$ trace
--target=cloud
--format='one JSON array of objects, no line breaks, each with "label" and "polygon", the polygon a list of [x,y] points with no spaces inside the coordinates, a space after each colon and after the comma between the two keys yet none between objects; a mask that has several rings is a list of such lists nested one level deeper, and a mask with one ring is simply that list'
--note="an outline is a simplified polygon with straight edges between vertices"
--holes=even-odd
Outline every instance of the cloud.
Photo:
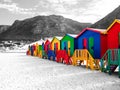
[{"label": "cloud", "polygon": [[[2,8],[7,10],[15,14],[29,15],[33,16],[40,15],[50,15],[52,14],[61,15],[65,17],[70,18],[74,20],[76,20],[80,22],[91,22],[93,23],[102,18],[116,8],[120,2],[120,0],[40,0],[36,1],[30,0],[27,1],[22,0],[16,1],[18,0],[2,0],[2,3],[0,3],[0,8]],[[29,1],[30,4],[26,3]],[[30,3],[35,3],[33,4]],[[36,3],[37,1],[37,5]],[[32,7],[34,8],[31,8]]]},{"label": "cloud", "polygon": [[[93,7],[95,5],[96,1],[97,0],[41,0],[37,6],[36,8],[38,9],[40,16],[44,11],[44,13],[47,12],[47,14],[54,14],[61,15],[65,17],[70,18],[74,20],[76,20],[82,22],[95,22],[97,18],[97,16],[100,16],[95,14],[97,13],[91,12],[87,12],[93,8],[90,7]],[[93,14],[95,15],[92,15]]]},{"label": "cloud", "polygon": [[47,2],[55,4],[64,4],[62,3],[72,5],[77,4],[78,0],[47,0]]},{"label": "cloud", "polygon": [[31,8],[27,9],[28,8],[22,8],[18,7],[16,3],[8,4],[4,3],[0,3],[0,8],[5,9],[13,13],[18,14],[23,14],[34,15],[36,13],[32,12],[36,9],[35,8]]},{"label": "cloud", "polygon": [[1,2],[7,3],[11,3],[13,1],[11,0],[1,0]]},{"label": "cloud", "polygon": [[[120,0],[99,0],[99,1],[92,4],[92,7],[88,8],[85,13],[84,11],[83,14],[85,16],[89,16],[91,22],[95,22],[101,19],[107,15],[114,10],[114,9],[118,7],[120,3]],[[96,20],[91,20],[91,18],[95,19]]]},{"label": "cloud", "polygon": [[61,0],[40,0],[39,2],[35,7],[38,11],[43,12],[50,11],[48,12],[53,12],[54,14],[61,13],[66,13],[66,11],[67,13],[66,8],[63,1]]},{"label": "cloud", "polygon": [[78,0],[61,0],[61,3],[64,3],[68,5],[76,5],[78,2]]},{"label": "cloud", "polygon": [[44,11],[47,12],[45,11],[53,12],[55,14],[71,14],[80,15],[83,13],[81,12],[86,12],[89,7],[90,9],[92,5],[95,0],[40,0],[39,3],[34,7],[37,9],[39,10],[37,11],[44,12]]}]

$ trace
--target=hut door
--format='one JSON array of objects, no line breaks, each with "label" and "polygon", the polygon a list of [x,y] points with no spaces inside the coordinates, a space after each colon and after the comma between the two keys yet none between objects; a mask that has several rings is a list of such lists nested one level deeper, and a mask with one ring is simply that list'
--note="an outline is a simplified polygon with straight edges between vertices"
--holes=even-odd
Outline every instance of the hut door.
[{"label": "hut door", "polygon": [[87,39],[85,37],[83,40],[83,49],[87,49]]},{"label": "hut door", "polygon": [[56,43],[56,53],[58,50],[58,43]]},{"label": "hut door", "polygon": [[47,52],[49,50],[50,46],[48,43],[47,48]]},{"label": "hut door", "polygon": [[48,46],[47,48],[47,52],[49,50],[51,50],[51,44],[46,45]]},{"label": "hut door", "polygon": [[54,49],[53,49],[56,54],[56,43],[54,43]]},{"label": "hut door", "polygon": [[90,54],[94,57],[94,39],[95,38],[91,37],[89,39],[89,50]]},{"label": "hut door", "polygon": [[62,46],[61,44],[61,49],[64,50],[64,49],[65,45],[64,47],[65,43],[63,42],[61,42]]},{"label": "hut door", "polygon": [[118,34],[118,48],[120,48],[120,31]]},{"label": "hut door", "polygon": [[70,56],[71,51],[70,50],[70,41],[68,41],[68,55]]},{"label": "hut door", "polygon": [[44,50],[44,43],[42,43],[42,50]]},{"label": "hut door", "polygon": [[66,51],[68,54],[68,42],[66,42],[65,48],[66,46]]},{"label": "hut door", "polygon": [[47,52],[50,48],[50,44],[48,44]]},{"label": "hut door", "polygon": [[58,43],[54,43],[54,49],[55,55],[58,50]]},{"label": "hut door", "polygon": [[68,51],[67,50],[67,42],[64,42],[64,50]]}]

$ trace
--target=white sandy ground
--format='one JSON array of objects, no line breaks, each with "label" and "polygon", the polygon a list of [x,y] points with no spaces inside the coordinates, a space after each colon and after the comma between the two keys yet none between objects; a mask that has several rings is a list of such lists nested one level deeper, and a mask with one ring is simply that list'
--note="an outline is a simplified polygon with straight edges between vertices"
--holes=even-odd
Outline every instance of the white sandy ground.
[{"label": "white sandy ground", "polygon": [[118,74],[114,74],[110,76],[106,73],[102,73],[99,71],[92,71],[89,69],[85,69],[87,68],[83,67],[68,65],[63,64],[54,62],[55,61],[44,60],[37,57],[27,56],[26,57],[25,53],[0,53],[0,90],[120,90],[120,79],[118,78]]}]

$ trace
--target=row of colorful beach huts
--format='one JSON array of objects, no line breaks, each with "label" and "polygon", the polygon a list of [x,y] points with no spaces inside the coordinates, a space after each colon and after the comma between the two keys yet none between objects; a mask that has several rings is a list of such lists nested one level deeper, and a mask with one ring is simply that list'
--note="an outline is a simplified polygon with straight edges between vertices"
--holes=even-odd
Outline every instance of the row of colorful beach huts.
[{"label": "row of colorful beach huts", "polygon": [[103,72],[107,72],[110,74],[114,73],[117,67],[118,71],[119,78],[120,76],[120,37],[120,21],[119,19],[115,19],[111,25],[106,29],[84,28],[86,29],[82,30],[78,35],[68,34],[67,34],[59,40],[57,37],[55,37],[50,41],[51,40],[47,40],[40,45],[37,43],[29,46],[27,51],[27,55],[37,56],[41,58],[45,58],[51,60],[53,60],[57,62],[61,62],[67,64],[71,64],[76,66],[79,65],[86,65],[87,69],[89,67],[90,69],[95,70],[95,69],[100,70]]}]

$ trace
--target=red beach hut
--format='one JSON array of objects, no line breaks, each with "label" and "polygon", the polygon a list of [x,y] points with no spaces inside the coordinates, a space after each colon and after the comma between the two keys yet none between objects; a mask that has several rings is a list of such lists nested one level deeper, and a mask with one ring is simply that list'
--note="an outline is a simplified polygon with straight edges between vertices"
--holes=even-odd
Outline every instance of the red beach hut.
[{"label": "red beach hut", "polygon": [[116,49],[120,48],[120,20],[119,19],[115,19],[113,23],[108,27],[106,32],[107,36],[107,40],[108,39],[107,41],[108,45],[107,43],[108,49]]},{"label": "red beach hut", "polygon": [[51,50],[51,42],[47,39],[44,45],[44,49],[47,54],[48,50]]}]

